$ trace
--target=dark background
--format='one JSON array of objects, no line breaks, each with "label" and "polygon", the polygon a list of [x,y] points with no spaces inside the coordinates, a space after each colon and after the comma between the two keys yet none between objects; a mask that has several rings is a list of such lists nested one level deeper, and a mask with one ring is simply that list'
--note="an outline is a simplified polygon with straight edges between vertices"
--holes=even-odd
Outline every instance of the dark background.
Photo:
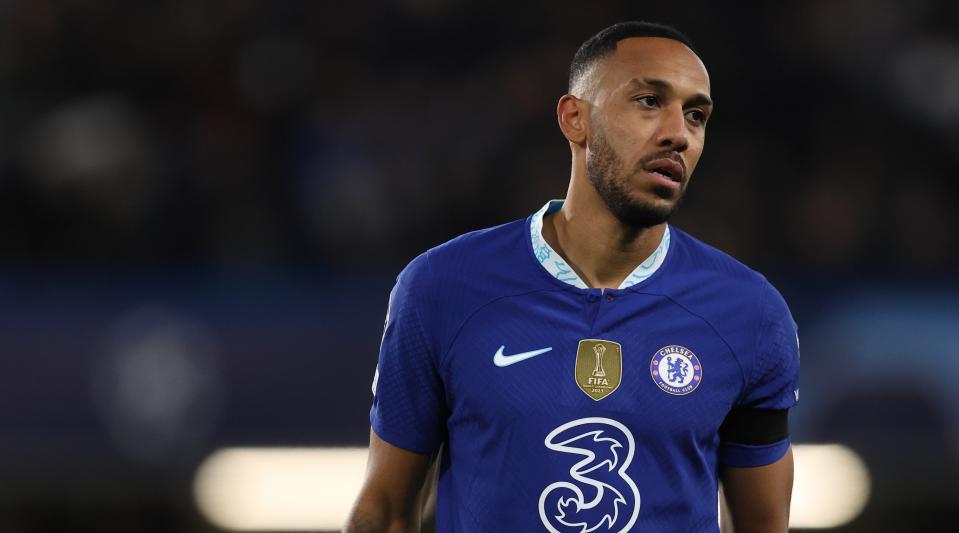
[{"label": "dark background", "polygon": [[566,190],[570,156],[554,115],[572,55],[582,41],[614,21],[637,18],[671,23],[691,36],[710,72],[717,107],[708,129],[706,150],[675,224],[765,273],[784,294],[800,326],[803,349],[803,402],[793,416],[794,442],[840,442],[858,451],[870,469],[874,492],[864,513],[840,532],[938,531],[959,500],[959,231],[959,4],[942,0],[827,0],[768,2],[476,2],[429,0],[336,2],[1,0],[0,19],[0,532],[25,533],[82,530],[109,532],[214,531],[194,509],[190,489],[196,464],[217,447],[239,445],[364,445],[368,429],[369,389],[388,293],[397,272],[417,253],[466,231],[527,216]]}]

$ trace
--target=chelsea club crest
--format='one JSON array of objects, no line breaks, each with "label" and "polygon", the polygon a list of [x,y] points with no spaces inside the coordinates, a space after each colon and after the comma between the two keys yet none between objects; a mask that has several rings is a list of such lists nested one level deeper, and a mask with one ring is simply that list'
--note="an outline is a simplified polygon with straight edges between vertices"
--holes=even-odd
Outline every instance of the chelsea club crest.
[{"label": "chelsea club crest", "polygon": [[661,390],[673,395],[686,395],[697,389],[702,380],[702,365],[696,354],[687,348],[677,345],[671,345],[662,348],[655,353],[650,364],[650,371],[652,379]]}]

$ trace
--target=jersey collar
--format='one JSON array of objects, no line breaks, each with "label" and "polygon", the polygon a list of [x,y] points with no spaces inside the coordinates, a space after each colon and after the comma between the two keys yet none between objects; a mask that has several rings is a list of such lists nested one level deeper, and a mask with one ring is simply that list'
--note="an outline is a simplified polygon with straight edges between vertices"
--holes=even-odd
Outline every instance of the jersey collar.
[{"label": "jersey collar", "polygon": [[[534,256],[544,269],[551,275],[557,279],[581,289],[589,288],[559,254],[555,252],[542,236],[543,220],[545,216],[559,211],[565,201],[561,199],[548,201],[543,207],[532,216],[530,227],[530,234]],[[645,280],[654,274],[663,263],[668,252],[670,240],[670,228],[667,224],[661,241],[655,251],[628,276],[624,280],[618,288],[623,289],[630,287]]]}]

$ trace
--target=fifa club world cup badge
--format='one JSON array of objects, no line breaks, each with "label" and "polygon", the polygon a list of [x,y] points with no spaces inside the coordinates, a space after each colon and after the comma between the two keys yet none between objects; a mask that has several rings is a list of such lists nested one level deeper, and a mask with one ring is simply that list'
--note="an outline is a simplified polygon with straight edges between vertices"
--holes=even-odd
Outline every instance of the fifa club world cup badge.
[{"label": "fifa club world cup badge", "polygon": [[575,366],[575,379],[580,389],[592,399],[598,401],[613,393],[619,386],[622,380],[622,349],[620,344],[612,341],[597,339],[584,339],[579,342]]},{"label": "fifa club world cup badge", "polygon": [[677,345],[671,345],[662,348],[655,353],[650,364],[650,371],[652,379],[661,390],[673,395],[686,395],[697,389],[702,380],[702,365],[697,355],[687,348]]}]

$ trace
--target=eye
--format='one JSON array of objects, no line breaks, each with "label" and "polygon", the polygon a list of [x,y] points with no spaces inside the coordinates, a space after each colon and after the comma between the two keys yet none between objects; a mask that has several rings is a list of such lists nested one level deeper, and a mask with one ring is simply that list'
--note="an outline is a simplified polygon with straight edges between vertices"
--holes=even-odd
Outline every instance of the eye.
[{"label": "eye", "polygon": [[641,103],[645,107],[656,107],[659,103],[658,97],[651,95],[645,95],[643,96],[634,97],[634,101]]},{"label": "eye", "polygon": [[685,115],[693,122],[697,124],[702,125],[706,123],[707,117],[703,111],[699,109],[690,109]]}]

